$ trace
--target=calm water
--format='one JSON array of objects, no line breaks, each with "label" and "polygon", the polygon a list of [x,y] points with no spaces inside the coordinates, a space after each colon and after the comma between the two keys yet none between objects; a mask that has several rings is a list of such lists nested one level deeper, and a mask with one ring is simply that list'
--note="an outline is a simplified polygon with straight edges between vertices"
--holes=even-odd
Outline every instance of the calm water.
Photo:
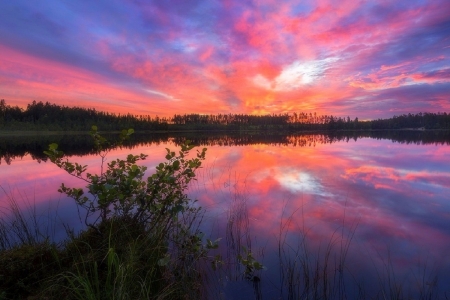
[{"label": "calm water", "polygon": [[[334,137],[317,135],[283,136],[197,137],[196,142],[208,145],[207,158],[190,193],[207,211],[203,224],[205,233],[215,238],[221,237],[223,246],[228,245],[228,252],[239,252],[242,245],[252,249],[257,259],[265,265],[267,270],[255,273],[261,280],[258,285],[233,281],[242,270],[237,269],[223,277],[217,292],[223,299],[249,299],[256,297],[267,299],[288,298],[289,289],[301,289],[288,279],[300,276],[302,259],[307,252],[313,269],[318,264],[323,267],[326,253],[330,253],[327,274],[340,294],[339,286],[346,286],[346,295],[355,296],[363,290],[366,297],[379,297],[382,290],[394,285],[401,286],[406,294],[419,295],[420,289],[433,288],[440,297],[450,290],[450,172],[450,147],[444,138],[429,137],[420,132],[404,139],[396,133],[395,140],[365,137],[360,135]],[[90,144],[68,137],[29,138],[4,141],[0,169],[0,196],[1,206],[6,206],[8,196],[14,196],[25,207],[31,202],[43,216],[50,211],[57,211],[55,219],[69,224],[75,228],[81,228],[75,205],[56,191],[63,181],[67,186],[82,187],[83,183],[65,173],[50,163],[44,161],[41,152],[48,140],[57,139],[63,150],[74,155],[71,159],[96,170],[100,167],[100,159],[90,153]],[[153,137],[153,142],[141,137],[130,148],[114,149],[108,155],[109,159],[123,158],[129,153],[150,155],[143,163],[151,170],[164,159],[165,148],[177,149],[176,144],[184,138]],[[55,237],[63,236],[63,229],[53,228]]]}]

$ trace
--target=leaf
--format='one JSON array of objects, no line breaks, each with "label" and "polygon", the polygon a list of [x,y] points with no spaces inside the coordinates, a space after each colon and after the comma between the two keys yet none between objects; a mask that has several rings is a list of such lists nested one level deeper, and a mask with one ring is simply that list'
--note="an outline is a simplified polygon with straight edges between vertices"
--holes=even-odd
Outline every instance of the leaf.
[{"label": "leaf", "polygon": [[[152,222],[153,217],[160,214],[176,226],[178,214],[188,211],[192,211],[191,202],[185,193],[189,182],[195,177],[195,172],[204,156],[188,159],[189,152],[194,146],[188,143],[181,146],[182,151],[176,153],[167,148],[166,158],[170,161],[157,164],[155,173],[144,179],[144,173],[148,167],[136,165],[136,162],[148,156],[144,154],[136,155],[129,154],[126,160],[120,159],[113,160],[107,164],[107,170],[99,174],[85,173],[88,167],[66,159],[63,152],[57,150],[58,146],[56,143],[51,144],[46,152],[54,164],[69,173],[89,183],[85,186],[86,192],[93,196],[86,197],[82,188],[69,188],[62,184],[58,191],[67,195],[75,200],[77,204],[87,209],[87,216],[97,213],[102,213],[101,219],[124,215],[142,214],[143,219]],[[112,145],[103,137],[97,133],[97,126],[93,125],[91,134],[98,151],[104,150],[104,154],[99,152],[103,162],[107,152],[102,146],[108,147]],[[120,143],[134,132],[133,128],[122,131]],[[164,266],[170,263],[170,256],[166,255],[158,261],[158,265]],[[219,240],[214,241],[208,240],[207,244],[210,249],[217,249]],[[203,247],[201,242],[202,238],[198,238],[197,247]],[[82,179],[82,174],[87,174]]]}]

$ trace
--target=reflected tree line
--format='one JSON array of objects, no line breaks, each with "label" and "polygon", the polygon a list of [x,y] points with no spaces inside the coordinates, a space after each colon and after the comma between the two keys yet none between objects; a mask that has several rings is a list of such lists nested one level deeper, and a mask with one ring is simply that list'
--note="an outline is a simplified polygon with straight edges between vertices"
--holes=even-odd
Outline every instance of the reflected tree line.
[{"label": "reflected tree line", "polygon": [[[277,146],[313,147],[319,144],[329,144],[340,142],[356,141],[361,138],[388,139],[399,143],[423,145],[427,144],[442,145],[450,145],[450,131],[335,131],[323,133],[277,134],[272,132],[242,133],[229,134],[200,132],[182,133],[162,133],[144,134],[136,133],[120,147],[131,149],[141,146],[158,145],[164,143],[171,143],[178,146],[188,140],[195,145],[202,146],[213,146],[234,147],[261,144]],[[66,134],[66,135],[11,136],[0,138],[0,164],[11,164],[13,160],[20,159],[29,154],[36,162],[48,161],[43,151],[48,149],[48,144],[57,143],[62,150],[69,156],[75,155],[79,156],[95,154],[94,143],[89,135]],[[117,135],[104,135],[109,140],[113,142]]]},{"label": "reflected tree line", "polygon": [[213,115],[191,114],[176,114],[172,117],[162,117],[146,115],[118,114],[109,113],[86,108],[62,106],[54,104],[32,101],[25,109],[8,105],[3,98],[0,102],[0,130],[27,130],[80,131],[89,130],[93,124],[104,130],[120,130],[126,128],[132,128],[136,130],[157,131],[189,131],[193,130],[212,131],[267,130],[301,131],[310,130],[377,130],[414,128],[435,129],[450,129],[450,114],[445,113],[431,113],[405,114],[387,119],[380,119],[368,121],[362,121],[348,117],[338,117],[330,115],[318,115],[314,113],[297,113],[264,115],[260,116],[244,114],[219,114]]}]

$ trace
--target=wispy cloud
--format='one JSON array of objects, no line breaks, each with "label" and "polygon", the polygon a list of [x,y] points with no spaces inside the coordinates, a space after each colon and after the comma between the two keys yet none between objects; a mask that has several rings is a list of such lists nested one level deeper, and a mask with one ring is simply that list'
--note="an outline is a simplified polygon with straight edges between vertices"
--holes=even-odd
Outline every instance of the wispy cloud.
[{"label": "wispy cloud", "polygon": [[175,101],[177,101],[180,99],[177,99],[174,97],[170,95],[160,92],[148,89],[145,89],[146,92],[150,94],[161,96],[164,98]]},{"label": "wispy cloud", "polygon": [[[10,103],[24,104],[36,98],[69,105],[68,99],[79,97],[83,105],[119,111],[125,106],[137,113],[156,113],[167,116],[179,112],[225,113],[229,111],[247,113],[277,113],[295,110],[369,118],[389,117],[392,111],[399,113],[449,110],[450,103],[441,100],[450,94],[443,86],[448,83],[450,60],[448,32],[450,9],[449,1],[352,1],[251,1],[136,1],[132,2],[96,1],[59,2],[41,1],[39,5],[23,0],[0,3],[0,46],[11,54],[0,56],[1,83],[0,96]],[[407,98],[413,85],[427,92],[418,97]],[[25,66],[15,58],[21,56],[35,63]],[[121,92],[101,93],[97,90],[121,90]],[[70,84],[69,73],[78,78]],[[379,107],[374,110],[360,109],[363,107]],[[389,94],[391,101],[381,96]],[[102,106],[106,102],[114,105]]]}]

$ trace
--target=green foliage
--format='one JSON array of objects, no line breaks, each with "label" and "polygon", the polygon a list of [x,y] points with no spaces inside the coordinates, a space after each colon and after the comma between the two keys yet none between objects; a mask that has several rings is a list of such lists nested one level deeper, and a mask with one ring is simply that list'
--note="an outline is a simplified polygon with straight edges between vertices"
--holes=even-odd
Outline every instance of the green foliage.
[{"label": "green foliage", "polygon": [[253,280],[255,271],[258,271],[264,269],[264,266],[253,257],[253,254],[250,249],[248,249],[244,246],[242,246],[243,255],[238,255],[238,261],[245,267],[244,276],[247,280]]},{"label": "green foliage", "polygon": [[[65,245],[61,255],[64,259],[64,269],[51,280],[52,284],[44,293],[55,297],[61,294],[70,299],[144,299],[155,298],[164,293],[169,283],[169,276],[163,273],[164,269],[156,264],[158,259],[167,253],[167,247],[164,240],[148,231],[143,224],[128,218],[112,218],[102,222],[98,227],[98,231],[91,228],[76,236],[72,236]],[[170,293],[174,292],[173,288]]]},{"label": "green foliage", "polygon": [[[198,226],[201,221],[200,208],[196,207],[186,194],[189,183],[195,179],[195,173],[205,159],[206,149],[199,150],[194,158],[188,158],[193,146],[187,141],[177,152],[166,149],[165,161],[157,165],[154,173],[145,178],[146,167],[138,164],[142,160],[146,160],[147,154],[129,155],[124,159],[115,159],[103,166],[109,148],[120,145],[134,132],[130,129],[122,131],[118,142],[113,144],[99,134],[97,127],[93,126],[91,132],[97,152],[101,159],[101,169],[98,174],[88,173],[89,167],[69,160],[54,142],[45,153],[54,164],[69,174],[86,182],[85,188],[60,186],[59,191],[74,199],[79,206],[86,209],[85,223],[90,226],[76,237],[69,229],[69,239],[59,247],[51,247],[43,252],[36,247],[26,248],[2,253],[6,258],[0,257],[0,267],[13,275],[9,283],[13,290],[0,286],[0,292],[8,296],[16,292],[19,299],[29,295],[44,297],[74,299],[150,299],[154,298],[191,299],[200,297],[202,288],[202,268],[204,262],[210,263],[214,271],[222,265],[221,255],[209,256],[210,251],[218,248],[220,239],[215,240],[205,239]],[[248,250],[245,257],[239,258],[249,276],[262,267]],[[48,275],[42,273],[48,266],[52,266]],[[17,279],[22,277],[27,281],[17,284]]]},{"label": "green foliage", "polygon": [[[98,221],[113,217],[129,217],[155,226],[177,217],[178,213],[183,212],[188,208],[190,201],[185,193],[189,183],[195,179],[195,171],[201,167],[201,163],[205,159],[206,147],[197,152],[197,157],[188,159],[189,151],[195,147],[187,142],[181,146],[181,150],[176,153],[167,148],[166,162],[160,163],[156,168],[156,172],[146,179],[144,177],[147,167],[136,164],[141,160],[146,160],[147,154],[135,155],[129,154],[125,160],[117,159],[107,164],[107,169],[103,172],[103,165],[107,153],[107,149],[111,146],[107,140],[98,133],[97,127],[93,125],[91,133],[98,153],[102,159],[102,171],[98,174],[93,174],[86,172],[88,166],[70,162],[58,148],[58,144],[50,144],[48,149],[45,153],[53,163],[70,174],[87,182],[86,191],[82,188],[73,188],[61,185],[59,192],[64,193],[75,200],[78,205],[87,210],[86,221],[90,215],[99,215],[96,221],[89,225],[94,225]],[[130,129],[121,131],[119,140],[115,145],[119,145],[135,131]]]},{"label": "green foliage", "polygon": [[[77,242],[66,245],[66,250],[71,253],[79,253],[75,269],[64,272],[60,279],[73,293],[74,297],[80,299],[114,298],[119,282],[124,290],[137,289],[133,284],[142,283],[143,290],[155,292],[154,281],[165,287],[155,289],[166,292],[167,286],[177,286],[174,290],[184,290],[199,291],[191,283],[199,278],[200,274],[198,267],[201,260],[205,259],[217,267],[221,262],[220,255],[213,258],[208,256],[209,249],[217,249],[219,240],[213,241],[207,239],[205,246],[202,242],[204,236],[193,227],[200,210],[192,205],[195,201],[191,201],[186,194],[189,183],[195,179],[195,173],[205,159],[206,149],[198,150],[195,157],[189,158],[189,154],[193,147],[188,141],[181,145],[181,149],[177,152],[166,149],[165,161],[157,165],[154,173],[145,179],[146,167],[138,165],[139,161],[146,159],[147,154],[129,155],[124,159],[116,159],[103,166],[108,151],[111,147],[120,145],[133,133],[133,129],[121,131],[119,140],[113,145],[98,133],[97,127],[93,126],[91,132],[97,152],[102,161],[100,174],[88,173],[88,166],[69,161],[59,149],[57,144],[51,144],[45,153],[53,163],[71,175],[86,182],[86,188],[60,186],[59,191],[74,199],[79,206],[86,209],[86,222],[91,228],[83,234],[82,243]],[[115,226],[105,230],[105,224],[122,224],[128,228],[124,233],[118,235]],[[110,236],[108,243],[99,245],[97,241],[104,241],[105,234]],[[123,239],[132,230],[131,240]],[[142,228],[142,231],[134,232],[133,228]],[[147,266],[142,271],[138,266]],[[93,222],[91,216],[96,216]]]}]

